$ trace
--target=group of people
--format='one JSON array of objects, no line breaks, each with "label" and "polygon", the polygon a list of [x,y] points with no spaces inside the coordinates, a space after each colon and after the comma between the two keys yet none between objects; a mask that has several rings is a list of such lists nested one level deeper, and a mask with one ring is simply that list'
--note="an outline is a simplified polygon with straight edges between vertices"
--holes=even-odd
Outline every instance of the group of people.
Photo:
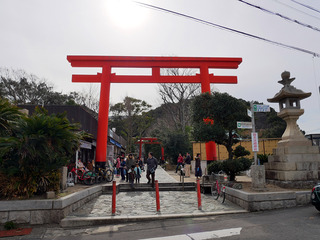
[{"label": "group of people", "polygon": [[[189,153],[187,152],[185,156],[182,156],[182,155],[180,152],[177,160],[176,173],[177,173],[179,169],[184,168],[185,172],[185,177],[190,177],[191,159],[191,157]],[[197,179],[201,177],[202,176],[201,161],[200,157],[200,153],[198,153],[195,159],[195,175],[197,178]]]},{"label": "group of people", "polygon": [[[134,183],[140,183],[140,179],[142,174],[142,171],[144,171],[144,165],[143,160],[139,158],[135,159],[132,153],[130,153],[126,158],[124,157],[118,156],[116,160],[116,164],[117,174],[121,174],[121,180],[124,181],[129,182],[132,188]],[[157,159],[155,158],[154,157],[152,152],[151,151],[148,155],[147,164],[147,170],[146,177],[148,180],[148,184],[151,182],[152,187],[154,187],[155,175],[155,171],[158,165]]]}]

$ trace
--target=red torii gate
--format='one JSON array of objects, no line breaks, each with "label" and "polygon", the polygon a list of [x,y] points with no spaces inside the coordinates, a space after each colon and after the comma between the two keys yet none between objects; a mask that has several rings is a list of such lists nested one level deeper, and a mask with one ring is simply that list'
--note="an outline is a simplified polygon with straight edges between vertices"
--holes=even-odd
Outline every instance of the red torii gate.
[{"label": "red torii gate", "polygon": [[135,143],[138,144],[139,144],[139,159],[141,159],[142,148],[142,144],[159,144],[161,148],[161,158],[162,162],[164,159],[164,149],[161,142],[158,141],[158,138],[152,137],[140,137],[140,139]]},{"label": "red torii gate", "polygon": [[[102,164],[106,163],[107,146],[108,120],[110,89],[110,83],[201,83],[201,88],[202,92],[211,92],[210,83],[222,83],[237,84],[237,76],[217,76],[208,73],[210,68],[227,69],[237,69],[242,60],[241,58],[213,58],[191,57],[150,57],[116,56],[67,56],[67,60],[70,62],[72,67],[101,67],[103,72],[96,75],[72,75],[72,82],[101,83],[98,122],[97,144],[96,153],[96,163]],[[199,68],[201,73],[194,76],[160,76],[160,68]],[[124,75],[118,75],[111,73],[112,67],[123,68],[152,68],[152,75],[148,76]],[[206,149],[207,160],[216,160],[216,147],[214,142],[207,142]]]}]

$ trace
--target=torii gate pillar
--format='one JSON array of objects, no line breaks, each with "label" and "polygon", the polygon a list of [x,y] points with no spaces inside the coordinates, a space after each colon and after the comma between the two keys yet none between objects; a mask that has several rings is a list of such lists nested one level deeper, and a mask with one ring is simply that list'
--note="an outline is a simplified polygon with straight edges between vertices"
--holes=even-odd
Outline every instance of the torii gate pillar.
[{"label": "torii gate pillar", "polygon": [[[95,160],[98,165],[105,165],[107,153],[106,150],[107,146],[108,130],[108,116],[109,110],[110,88],[110,80],[104,80],[106,81],[101,81],[100,96],[99,106],[98,121],[97,137],[96,154],[96,160]],[[101,79],[111,79],[111,68],[112,67],[104,65],[102,69],[102,74]]]},{"label": "torii gate pillar", "polygon": [[[241,58],[205,58],[183,57],[135,57],[113,56],[67,56],[67,60],[70,62],[72,67],[101,67],[103,72],[96,75],[72,75],[72,82],[82,82],[101,83],[99,110],[96,158],[97,165],[104,165],[106,161],[107,151],[108,123],[110,88],[110,83],[201,83],[201,88],[202,92],[211,92],[210,87],[210,83],[237,84],[237,76],[215,76],[209,73],[209,68],[232,69],[237,69],[242,60]],[[200,69],[200,74],[193,76],[164,76],[160,75],[160,68],[195,68]],[[112,67],[121,68],[152,68],[152,75],[147,76],[125,75],[118,75],[111,73]],[[214,142],[210,142],[206,144],[207,160],[216,160],[216,147]]]},{"label": "torii gate pillar", "polygon": [[[201,86],[201,89],[202,93],[208,92],[211,93],[210,82],[208,68],[207,66],[204,66],[200,67]],[[211,160],[217,160],[216,146],[215,142],[211,141],[210,142],[206,142],[206,159],[210,161]]]}]

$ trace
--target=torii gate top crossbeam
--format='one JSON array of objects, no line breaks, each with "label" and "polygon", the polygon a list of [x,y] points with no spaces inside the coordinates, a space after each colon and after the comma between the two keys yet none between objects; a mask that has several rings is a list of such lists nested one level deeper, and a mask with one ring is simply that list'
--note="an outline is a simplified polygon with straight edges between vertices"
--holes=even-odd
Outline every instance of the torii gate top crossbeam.
[{"label": "torii gate top crossbeam", "polygon": [[[241,58],[222,58],[184,57],[158,57],[108,56],[68,56],[67,59],[70,62],[72,67],[104,67],[104,66],[120,68],[152,68],[152,76],[140,75],[136,75],[132,76],[111,74],[108,79],[111,83],[177,83],[175,82],[184,83],[201,83],[200,73],[194,76],[164,76],[160,75],[160,68],[192,68],[207,69],[208,72],[210,68],[223,69],[237,69],[242,60]],[[99,83],[102,81],[100,72],[96,75],[72,75],[72,82],[92,82]],[[209,83],[237,83],[237,76],[214,76],[213,74],[209,74]]]},{"label": "torii gate top crossbeam", "polygon": [[198,68],[201,66],[205,65],[210,68],[221,68],[234,69],[238,68],[238,65],[242,62],[242,58],[222,58],[216,57],[212,58],[198,57],[153,57],[125,56],[67,56],[67,60],[70,62],[72,67],[102,67],[107,64],[112,67],[125,67],[123,68],[132,67],[139,67],[143,68],[152,67],[175,68]]}]

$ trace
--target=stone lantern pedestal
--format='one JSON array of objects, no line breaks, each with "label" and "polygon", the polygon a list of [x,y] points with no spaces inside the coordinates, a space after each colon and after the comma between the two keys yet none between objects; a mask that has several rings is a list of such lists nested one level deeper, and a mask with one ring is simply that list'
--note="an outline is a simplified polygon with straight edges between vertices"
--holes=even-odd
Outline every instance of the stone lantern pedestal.
[{"label": "stone lantern pedestal", "polygon": [[279,102],[280,111],[277,115],[286,121],[287,125],[286,129],[282,137],[282,140],[278,142],[277,148],[273,150],[273,155],[268,157],[268,163],[265,163],[266,177],[268,183],[273,183],[279,186],[287,188],[311,188],[319,180],[320,155],[318,146],[312,146],[311,141],[304,136],[296,123],[298,119],[304,113],[304,109],[300,109],[300,100],[309,97],[312,93],[306,93],[290,85],[294,78],[290,79],[290,72],[286,72],[282,73],[282,80],[278,82],[285,86],[272,99],[268,99],[269,102]]}]

